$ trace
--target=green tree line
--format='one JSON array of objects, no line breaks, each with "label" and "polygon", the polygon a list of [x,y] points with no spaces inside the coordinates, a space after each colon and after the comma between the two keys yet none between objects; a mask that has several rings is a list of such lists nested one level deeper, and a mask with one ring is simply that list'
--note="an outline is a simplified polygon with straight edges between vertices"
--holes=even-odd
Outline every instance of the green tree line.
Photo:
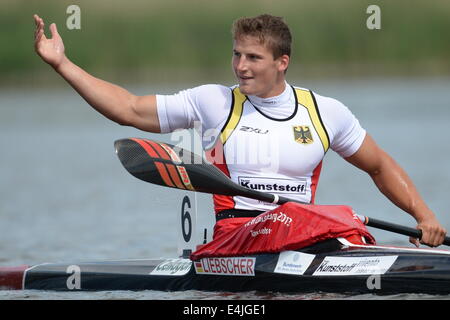
[{"label": "green tree line", "polygon": [[[140,80],[159,82],[170,79],[205,78],[219,81],[230,78],[231,36],[231,22],[239,17],[267,13],[283,16],[291,28],[294,40],[291,74],[312,76],[392,74],[450,75],[450,2],[443,0],[415,1],[323,0],[281,0],[277,1],[257,0],[238,1],[188,0],[132,0],[128,1],[110,0],[1,0],[0,5],[0,56],[1,84],[36,82],[47,77],[50,82],[54,81],[47,66],[38,59],[33,50],[33,12],[41,15],[48,24],[55,22],[65,43],[67,55],[78,64],[92,72],[114,79]],[[69,30],[65,24],[69,16],[65,9],[74,3],[81,8],[81,30]],[[370,4],[378,5],[381,11],[381,30],[369,30],[366,25],[369,14],[365,11]]]}]

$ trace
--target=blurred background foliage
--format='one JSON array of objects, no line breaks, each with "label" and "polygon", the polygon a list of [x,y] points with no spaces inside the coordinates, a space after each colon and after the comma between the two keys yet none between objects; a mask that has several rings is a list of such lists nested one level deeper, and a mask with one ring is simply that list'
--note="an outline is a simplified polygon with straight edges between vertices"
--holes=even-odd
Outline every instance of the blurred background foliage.
[{"label": "blurred background foliage", "polygon": [[[364,0],[232,0],[228,1],[200,0],[79,0],[0,0],[0,86],[30,85],[34,86],[62,84],[57,75],[35,55],[33,47],[34,27],[32,16],[35,12],[45,19],[48,37],[48,26],[54,21],[64,41],[69,58],[92,74],[113,82],[144,83],[163,85],[188,82],[192,84],[224,82],[229,85],[234,83],[230,65],[231,51],[231,41],[230,30],[232,21],[242,16],[252,16],[263,13],[283,16],[290,26],[294,39],[292,62],[288,74],[290,78],[313,77],[325,78],[342,77],[400,76],[450,76],[450,0],[398,0],[394,1]],[[66,12],[67,6],[77,4],[81,9],[81,30],[67,30],[66,21],[69,16]],[[371,3],[381,7],[381,30],[370,30],[365,26],[369,15],[366,10]]]}]

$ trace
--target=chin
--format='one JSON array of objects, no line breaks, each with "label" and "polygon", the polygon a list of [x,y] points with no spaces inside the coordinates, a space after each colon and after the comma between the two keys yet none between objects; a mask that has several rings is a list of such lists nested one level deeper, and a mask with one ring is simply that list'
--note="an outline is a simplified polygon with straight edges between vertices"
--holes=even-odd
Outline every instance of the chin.
[{"label": "chin", "polygon": [[239,85],[239,88],[242,94],[247,95],[256,95],[256,91],[250,87],[245,85]]}]

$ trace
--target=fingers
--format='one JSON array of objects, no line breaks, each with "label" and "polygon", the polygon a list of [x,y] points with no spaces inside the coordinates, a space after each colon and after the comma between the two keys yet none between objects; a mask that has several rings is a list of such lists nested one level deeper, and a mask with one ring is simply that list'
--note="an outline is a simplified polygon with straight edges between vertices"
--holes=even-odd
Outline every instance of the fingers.
[{"label": "fingers", "polygon": [[414,244],[418,249],[420,245],[420,241],[416,238],[414,238],[410,237],[409,239],[410,243]]},{"label": "fingers", "polygon": [[43,19],[39,17],[39,16],[35,14],[33,17],[34,17],[35,24],[36,26],[36,30],[39,29],[39,28],[44,26],[44,24]]},{"label": "fingers", "polygon": [[[38,42],[42,39],[40,38],[47,39],[44,33],[44,29],[45,25],[43,19],[39,17],[36,13],[33,17],[34,17],[36,27],[35,34],[35,41]],[[50,29],[52,37],[56,36],[60,37],[55,23],[50,24]]]},{"label": "fingers", "polygon": [[44,30],[44,21],[39,16],[35,15],[34,14],[35,25],[36,23],[35,36],[35,41],[38,42],[40,41],[42,37],[45,39]]},{"label": "fingers", "polygon": [[442,228],[438,228],[433,234],[430,240],[434,247],[435,245],[436,247],[440,245],[444,242],[446,234],[446,230],[445,229],[441,227]]},{"label": "fingers", "polygon": [[446,233],[446,230],[440,226],[436,226],[434,227],[422,227],[421,229],[422,233],[422,237],[420,241],[420,243],[427,245],[431,247],[436,247],[440,245],[444,242]]},{"label": "fingers", "polygon": [[51,32],[52,38],[56,36],[59,36],[59,34],[57,30],[56,24],[54,23],[53,22],[50,26],[50,30]]},{"label": "fingers", "polygon": [[35,38],[36,38],[40,31],[44,29],[44,21],[36,15],[34,17],[34,23],[36,24],[36,28],[34,32],[34,34]]}]

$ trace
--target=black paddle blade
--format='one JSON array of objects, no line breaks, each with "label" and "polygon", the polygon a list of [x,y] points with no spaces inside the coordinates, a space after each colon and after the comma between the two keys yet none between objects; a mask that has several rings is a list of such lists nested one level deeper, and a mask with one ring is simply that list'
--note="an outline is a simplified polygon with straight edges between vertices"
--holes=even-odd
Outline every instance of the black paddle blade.
[{"label": "black paddle blade", "polygon": [[192,153],[187,150],[165,143],[139,138],[128,138],[115,141],[114,145],[118,156],[122,164],[129,173],[141,180],[162,186],[186,190],[225,195],[242,195],[248,191],[252,191],[234,183],[216,167],[204,161],[202,157]]}]

